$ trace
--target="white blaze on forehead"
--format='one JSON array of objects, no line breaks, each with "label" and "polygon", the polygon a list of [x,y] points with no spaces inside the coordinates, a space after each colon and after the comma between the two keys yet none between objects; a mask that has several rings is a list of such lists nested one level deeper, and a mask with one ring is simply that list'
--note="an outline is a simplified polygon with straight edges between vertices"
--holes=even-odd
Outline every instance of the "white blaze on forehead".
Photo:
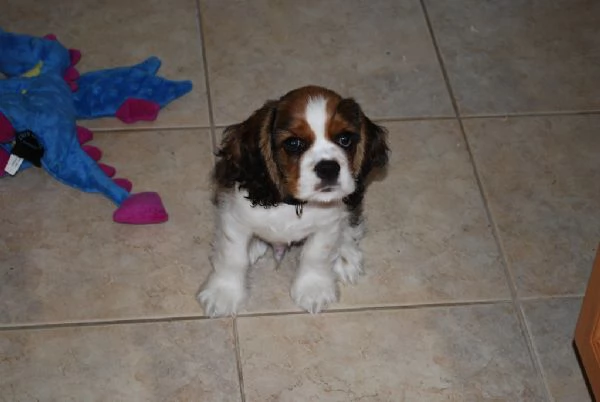
[{"label": "white blaze on forehead", "polygon": [[325,139],[327,118],[327,100],[321,96],[316,97],[310,97],[307,104],[305,114],[305,118],[308,124],[315,135],[317,141]]},{"label": "white blaze on forehead", "polygon": [[[327,111],[327,98],[322,96],[315,96],[308,99],[305,111],[305,120],[315,136],[315,141],[311,144],[310,148],[303,153],[300,162],[300,174],[296,196],[302,200],[311,201],[328,202],[341,199],[355,190],[355,184],[351,173],[347,156],[342,149],[327,137],[327,125],[329,117]],[[325,160],[334,161],[338,163],[340,167],[339,177],[336,184],[326,192],[322,191],[322,181],[315,172],[315,166],[320,162]]]}]

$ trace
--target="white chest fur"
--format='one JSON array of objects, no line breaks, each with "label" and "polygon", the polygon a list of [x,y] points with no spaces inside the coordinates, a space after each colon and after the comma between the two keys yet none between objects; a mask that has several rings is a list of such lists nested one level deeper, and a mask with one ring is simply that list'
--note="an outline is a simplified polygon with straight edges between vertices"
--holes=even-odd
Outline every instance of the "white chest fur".
[{"label": "white chest fur", "polygon": [[234,220],[236,225],[241,225],[245,227],[255,235],[270,243],[289,243],[302,240],[314,233],[325,229],[330,230],[337,228],[349,216],[344,204],[340,202],[333,204],[307,204],[303,206],[301,216],[297,214],[295,206],[284,204],[275,207],[265,208],[260,206],[252,207],[251,203],[245,197],[245,193],[236,191],[224,197],[222,206],[227,212],[224,216]]}]

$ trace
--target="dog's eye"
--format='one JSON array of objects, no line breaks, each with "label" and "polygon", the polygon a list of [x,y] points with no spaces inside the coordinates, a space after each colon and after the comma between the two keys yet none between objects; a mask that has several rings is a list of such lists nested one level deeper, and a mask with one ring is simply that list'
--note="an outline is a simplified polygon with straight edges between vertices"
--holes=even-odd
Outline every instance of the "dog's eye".
[{"label": "dog's eye", "polygon": [[337,135],[335,140],[337,144],[341,146],[343,148],[348,148],[352,146],[355,140],[357,135],[355,133],[347,132],[342,132],[338,136]]},{"label": "dog's eye", "polygon": [[298,154],[303,152],[306,148],[306,142],[301,139],[296,137],[292,137],[287,139],[283,142],[283,147],[288,153],[293,154]]}]

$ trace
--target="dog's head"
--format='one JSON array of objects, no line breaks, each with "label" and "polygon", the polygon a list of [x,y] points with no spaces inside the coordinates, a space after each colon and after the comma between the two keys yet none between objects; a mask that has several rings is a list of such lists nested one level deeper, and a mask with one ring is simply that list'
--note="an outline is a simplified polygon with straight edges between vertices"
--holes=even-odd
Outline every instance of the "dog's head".
[{"label": "dog's head", "polygon": [[228,189],[237,185],[248,192],[248,198],[253,205],[272,206],[282,202],[330,202],[344,199],[364,187],[362,182],[373,167],[383,167],[387,162],[386,131],[366,117],[357,103],[352,99],[345,99],[334,92],[320,87],[310,86],[293,90],[276,101],[269,101],[260,109],[256,111],[244,122],[228,127],[225,131],[214,176],[217,184]]}]

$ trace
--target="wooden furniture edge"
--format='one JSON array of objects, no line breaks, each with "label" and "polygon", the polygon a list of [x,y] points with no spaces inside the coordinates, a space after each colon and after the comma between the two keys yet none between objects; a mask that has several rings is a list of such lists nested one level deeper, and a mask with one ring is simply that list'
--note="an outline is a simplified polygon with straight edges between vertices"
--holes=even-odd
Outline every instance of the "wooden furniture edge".
[{"label": "wooden furniture edge", "polygon": [[600,400],[600,311],[600,245],[599,245],[580,312],[575,332],[575,344],[577,348],[594,396]]}]

